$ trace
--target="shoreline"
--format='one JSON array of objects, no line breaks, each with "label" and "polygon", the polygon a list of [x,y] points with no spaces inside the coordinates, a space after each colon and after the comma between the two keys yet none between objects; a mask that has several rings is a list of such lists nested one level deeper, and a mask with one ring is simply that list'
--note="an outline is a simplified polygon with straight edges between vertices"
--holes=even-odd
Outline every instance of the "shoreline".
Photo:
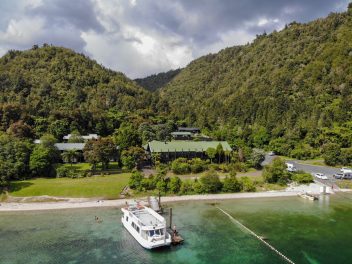
[{"label": "shoreline", "polygon": [[[118,199],[114,200],[94,199],[68,198],[58,198],[61,199],[67,199],[67,201],[41,202],[30,202],[26,203],[16,202],[0,202],[0,212],[30,211],[52,210],[67,209],[92,208],[107,207],[121,207],[126,204],[127,201],[137,200],[133,198]],[[291,197],[296,196],[300,193],[297,191],[269,191],[265,192],[255,192],[237,193],[215,194],[194,195],[172,196],[167,196],[161,197],[161,203],[168,203],[190,201],[220,200],[237,199],[269,198],[282,197]],[[142,201],[146,200],[146,197],[137,199]]]}]

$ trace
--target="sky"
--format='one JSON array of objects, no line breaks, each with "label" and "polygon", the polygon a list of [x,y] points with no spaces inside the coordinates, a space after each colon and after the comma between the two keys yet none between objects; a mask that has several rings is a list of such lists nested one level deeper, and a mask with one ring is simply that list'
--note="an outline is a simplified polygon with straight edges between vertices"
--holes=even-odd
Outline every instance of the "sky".
[{"label": "sky", "polygon": [[45,43],[66,47],[87,55],[106,67],[125,73],[130,78],[144,77],[153,74],[183,67],[193,60],[203,55],[216,52],[226,47],[245,44],[252,41],[259,34],[280,30],[287,24],[293,21],[306,22],[325,16],[332,12],[346,11],[349,0],[165,0],[0,0],[0,56],[4,55],[10,49],[22,50],[31,48],[35,44],[41,45]]}]

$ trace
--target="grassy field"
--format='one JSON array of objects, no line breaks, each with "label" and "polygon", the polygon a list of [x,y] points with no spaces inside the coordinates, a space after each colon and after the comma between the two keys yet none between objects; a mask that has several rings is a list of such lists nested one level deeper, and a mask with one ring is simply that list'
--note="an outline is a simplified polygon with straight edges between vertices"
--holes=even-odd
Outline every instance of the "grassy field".
[{"label": "grassy field", "polygon": [[[64,164],[60,165],[77,171],[81,171],[90,170],[92,169],[92,165],[88,163],[77,163],[73,164],[66,163]],[[109,164],[109,168],[107,168],[111,170],[115,170],[119,169],[118,163],[116,162],[110,162]],[[101,164],[98,164],[96,168],[98,170],[102,169],[101,168]]]},{"label": "grassy field", "polygon": [[74,179],[68,178],[55,178],[51,179],[47,178],[39,178],[22,181],[15,181],[11,183],[9,194],[13,196],[17,196],[19,197],[48,195],[51,196],[83,198],[98,197],[109,199],[118,198],[121,191],[128,183],[130,173],[120,173],[122,174],[117,174],[105,176],[95,176],[91,177]]}]

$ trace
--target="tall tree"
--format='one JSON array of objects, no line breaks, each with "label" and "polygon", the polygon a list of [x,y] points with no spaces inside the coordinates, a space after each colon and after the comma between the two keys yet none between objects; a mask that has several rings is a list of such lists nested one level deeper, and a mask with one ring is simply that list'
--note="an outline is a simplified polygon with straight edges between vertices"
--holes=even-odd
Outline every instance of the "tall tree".
[{"label": "tall tree", "polygon": [[65,151],[61,154],[62,158],[65,162],[69,162],[72,168],[72,166],[73,162],[77,160],[79,158],[80,154],[76,149],[70,149]]}]

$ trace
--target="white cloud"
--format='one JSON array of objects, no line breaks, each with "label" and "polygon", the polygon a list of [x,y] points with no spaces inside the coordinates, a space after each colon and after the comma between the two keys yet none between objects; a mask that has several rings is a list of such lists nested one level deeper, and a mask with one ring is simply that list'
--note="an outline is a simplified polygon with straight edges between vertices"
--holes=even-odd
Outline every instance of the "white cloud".
[{"label": "white cloud", "polygon": [[34,17],[30,18],[26,17],[17,21],[13,19],[9,21],[7,28],[5,32],[0,32],[0,38],[1,42],[14,45],[18,44],[29,43],[35,43],[42,30],[44,26],[44,20],[38,17]]},{"label": "white cloud", "polygon": [[107,35],[94,32],[83,32],[81,36],[86,43],[85,50],[94,58],[99,62],[103,62],[108,67],[127,73],[129,77],[135,78],[154,73],[164,71],[171,68],[183,67],[193,59],[192,54],[192,50],[188,46],[184,45],[175,37],[165,37],[154,33],[148,34],[135,27],[126,26],[122,28],[120,32]]}]

